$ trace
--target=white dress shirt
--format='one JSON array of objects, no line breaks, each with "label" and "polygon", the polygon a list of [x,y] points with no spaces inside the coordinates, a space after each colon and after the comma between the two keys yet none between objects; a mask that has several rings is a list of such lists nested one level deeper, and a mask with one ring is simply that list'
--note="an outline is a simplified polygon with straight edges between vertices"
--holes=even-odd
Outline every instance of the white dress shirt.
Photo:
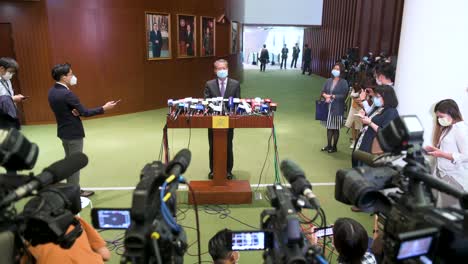
[{"label": "white dress shirt", "polygon": [[451,153],[453,157],[453,161],[443,158],[437,158],[437,169],[440,176],[450,176],[463,186],[464,190],[468,192],[468,126],[463,120],[453,125],[449,132],[441,134],[441,139],[439,143],[439,149],[444,152]]},{"label": "white dress shirt", "polygon": [[6,80],[0,77],[0,96],[6,95],[13,96],[14,94],[12,87],[11,80]]},{"label": "white dress shirt", "polygon": [[[222,91],[222,87],[223,89],[222,85],[224,85],[224,93],[226,92],[227,82],[228,78],[225,78],[224,81],[223,81],[219,78],[216,80],[218,80],[218,84],[221,96],[223,96]],[[225,82],[223,83],[221,82]]]}]

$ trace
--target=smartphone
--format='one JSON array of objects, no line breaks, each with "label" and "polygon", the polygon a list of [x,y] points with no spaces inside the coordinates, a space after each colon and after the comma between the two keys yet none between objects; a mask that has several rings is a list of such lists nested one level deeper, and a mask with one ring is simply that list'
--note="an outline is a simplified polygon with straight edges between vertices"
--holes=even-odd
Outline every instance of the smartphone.
[{"label": "smartphone", "polygon": [[231,251],[239,251],[260,250],[264,250],[272,247],[272,243],[273,235],[271,232],[265,231],[232,231],[227,233],[226,241],[227,243],[227,249]]},{"label": "smartphone", "polygon": [[314,231],[317,238],[320,238],[325,236],[329,236],[333,235],[333,226],[327,226],[329,227],[320,228],[316,228],[315,231]]},{"label": "smartphone", "polygon": [[126,229],[131,225],[130,209],[112,208],[92,208],[91,213],[92,223],[95,228],[100,229]]}]

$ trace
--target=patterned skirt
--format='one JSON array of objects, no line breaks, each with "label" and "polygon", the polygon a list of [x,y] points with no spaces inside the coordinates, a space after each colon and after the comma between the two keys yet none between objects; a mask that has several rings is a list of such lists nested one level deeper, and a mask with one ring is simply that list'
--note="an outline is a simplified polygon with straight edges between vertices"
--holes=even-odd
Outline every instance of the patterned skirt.
[{"label": "patterned skirt", "polygon": [[341,129],[341,128],[343,125],[343,116],[341,115],[332,115],[331,112],[331,104],[329,104],[329,111],[328,116],[326,121],[321,121],[321,124],[328,129]]}]

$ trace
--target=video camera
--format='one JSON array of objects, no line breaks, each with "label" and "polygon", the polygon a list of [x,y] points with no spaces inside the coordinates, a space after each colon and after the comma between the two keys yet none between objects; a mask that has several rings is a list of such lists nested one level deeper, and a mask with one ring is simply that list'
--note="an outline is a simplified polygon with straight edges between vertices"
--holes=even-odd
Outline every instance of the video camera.
[{"label": "video camera", "polygon": [[148,164],[141,170],[140,181],[137,185],[133,195],[132,205],[131,209],[101,208],[93,208],[92,213],[93,226],[102,229],[126,229],[124,241],[125,252],[120,263],[183,263],[183,257],[187,249],[187,238],[184,229],[175,222],[176,206],[176,193],[179,183],[187,183],[181,174],[185,172],[191,160],[191,152],[187,149],[183,149],[177,153],[173,160],[166,165],[157,160]]},{"label": "video camera", "polygon": [[[393,263],[397,262],[418,263],[417,261],[429,260],[435,263],[463,263],[468,260],[468,220],[467,216],[468,200],[468,194],[455,189],[446,183],[430,175],[430,169],[424,158],[422,145],[423,141],[423,128],[417,116],[403,116],[394,120],[387,126],[379,130],[377,137],[381,147],[387,153],[377,157],[356,150],[352,157],[362,161],[372,167],[360,167],[352,169],[341,169],[336,174],[335,199],[346,204],[354,205],[365,211],[380,212],[385,220],[384,229],[384,263]],[[435,202],[434,189],[456,197],[460,202],[461,209],[451,208],[435,208]],[[404,160],[407,164],[402,168],[391,163],[395,155],[402,157],[402,152],[406,152]]]},{"label": "video camera", "polygon": [[285,159],[281,164],[281,170],[284,176],[291,184],[291,188],[278,184],[267,187],[267,194],[274,209],[270,209],[264,210],[261,214],[261,230],[253,231],[235,231],[228,233],[227,242],[227,250],[263,250],[264,263],[271,264],[277,264],[327,263],[322,254],[321,248],[316,245],[311,244],[305,237],[301,228],[301,222],[297,215],[303,208],[313,209],[317,210],[317,214],[311,222],[320,216],[323,224],[325,224],[325,216],[323,211],[320,207],[317,199],[313,193],[311,184],[306,180],[304,172],[293,162]]},{"label": "video camera", "polygon": [[[0,174],[0,254],[5,263],[14,263],[23,252],[23,248],[30,245],[35,246],[39,244],[50,243],[58,244],[63,248],[70,248],[82,232],[81,226],[75,216],[81,209],[79,185],[55,184],[70,176],[75,172],[86,166],[88,161],[86,155],[79,153],[74,154],[47,167],[39,175],[35,176],[31,173],[27,175],[17,175],[18,170],[32,169],[36,162],[39,151],[38,146],[30,141],[14,128],[0,129],[0,165],[6,169],[7,174]],[[29,196],[35,196],[26,203],[22,212],[18,214],[15,206],[15,202]],[[76,226],[70,230],[70,226]],[[27,242],[24,246],[23,241]]]}]

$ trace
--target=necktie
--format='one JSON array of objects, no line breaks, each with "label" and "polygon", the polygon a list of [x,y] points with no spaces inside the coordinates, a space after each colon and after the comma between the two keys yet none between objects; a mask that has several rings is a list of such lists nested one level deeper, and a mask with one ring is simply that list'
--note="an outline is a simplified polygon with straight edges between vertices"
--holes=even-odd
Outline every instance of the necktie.
[{"label": "necktie", "polygon": [[221,80],[221,96],[224,97],[225,89],[225,80]]}]

